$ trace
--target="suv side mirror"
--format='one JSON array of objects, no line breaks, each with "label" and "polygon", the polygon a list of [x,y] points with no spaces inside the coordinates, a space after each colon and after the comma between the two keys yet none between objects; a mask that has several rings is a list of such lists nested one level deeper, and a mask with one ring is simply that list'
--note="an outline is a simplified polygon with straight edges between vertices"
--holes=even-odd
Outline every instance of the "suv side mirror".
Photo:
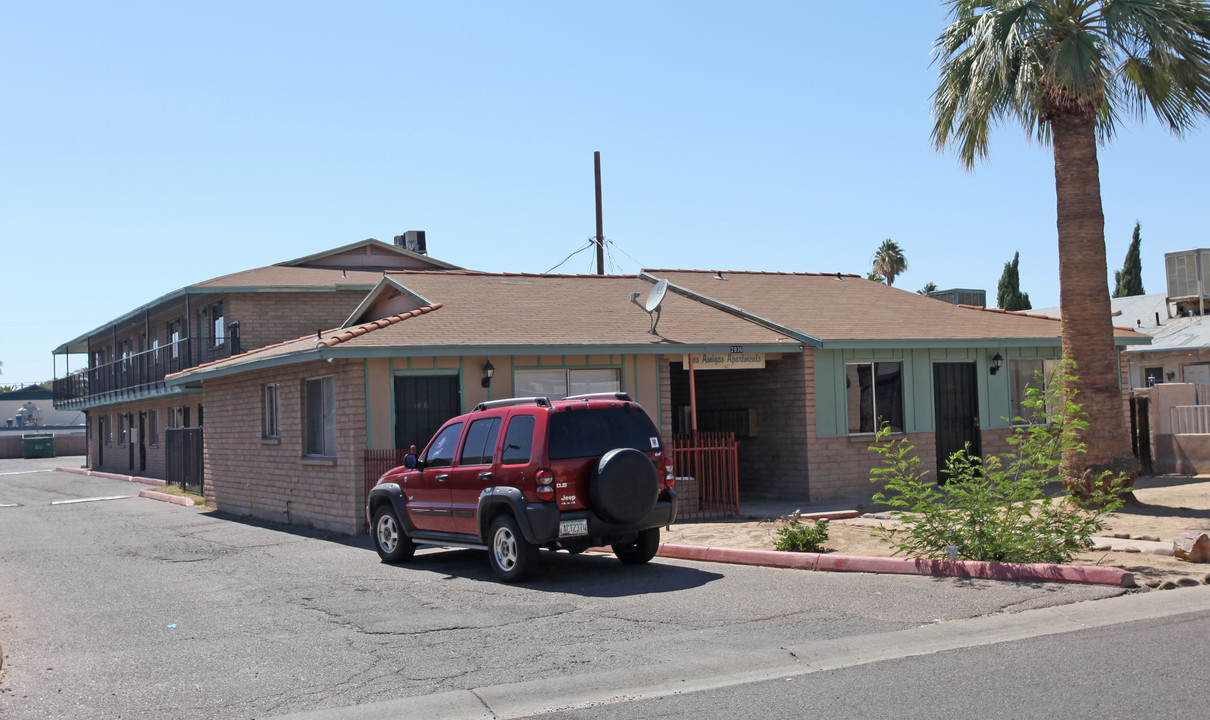
[{"label": "suv side mirror", "polygon": [[404,456],[403,465],[409,469],[417,469],[422,465],[415,454],[410,453]]}]

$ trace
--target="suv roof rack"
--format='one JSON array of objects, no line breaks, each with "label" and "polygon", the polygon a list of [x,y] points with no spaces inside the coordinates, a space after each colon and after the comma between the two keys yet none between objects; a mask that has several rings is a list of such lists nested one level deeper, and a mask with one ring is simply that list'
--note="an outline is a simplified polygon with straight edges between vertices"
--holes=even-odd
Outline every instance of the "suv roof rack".
[{"label": "suv roof rack", "polygon": [[564,400],[580,400],[603,399],[615,399],[628,402],[634,402],[627,392],[604,392],[583,394],[565,397]]},{"label": "suv roof rack", "polygon": [[547,397],[537,396],[539,397],[531,397],[511,398],[481,402],[472,410],[476,412],[489,409],[521,405],[532,404],[541,407],[550,407],[550,403]]}]

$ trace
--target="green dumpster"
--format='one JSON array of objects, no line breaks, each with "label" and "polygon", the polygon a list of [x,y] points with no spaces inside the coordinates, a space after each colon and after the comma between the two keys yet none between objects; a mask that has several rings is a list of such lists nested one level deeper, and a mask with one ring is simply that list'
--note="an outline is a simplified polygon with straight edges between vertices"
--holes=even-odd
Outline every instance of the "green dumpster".
[{"label": "green dumpster", "polygon": [[23,450],[24,458],[28,459],[35,458],[45,458],[54,457],[54,435],[50,433],[30,433],[22,435],[23,443]]}]

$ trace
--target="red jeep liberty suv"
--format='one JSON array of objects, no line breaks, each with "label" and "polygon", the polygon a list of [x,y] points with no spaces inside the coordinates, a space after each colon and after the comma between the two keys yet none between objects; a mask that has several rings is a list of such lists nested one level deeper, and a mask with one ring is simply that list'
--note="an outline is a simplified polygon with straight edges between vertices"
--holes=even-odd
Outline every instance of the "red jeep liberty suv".
[{"label": "red jeep liberty suv", "polygon": [[473,411],[447,420],[418,457],[413,455],[381,477],[367,498],[367,516],[376,550],[385,563],[409,561],[418,544],[486,549],[492,570],[504,582],[522,581],[534,571],[540,547],[579,553],[591,547],[609,545],[622,562],[634,564],[649,562],[659,547],[659,528],[675,520],[677,505],[671,455],[650,417],[625,393],[601,393],[550,400],[544,397],[507,399],[480,403]]}]

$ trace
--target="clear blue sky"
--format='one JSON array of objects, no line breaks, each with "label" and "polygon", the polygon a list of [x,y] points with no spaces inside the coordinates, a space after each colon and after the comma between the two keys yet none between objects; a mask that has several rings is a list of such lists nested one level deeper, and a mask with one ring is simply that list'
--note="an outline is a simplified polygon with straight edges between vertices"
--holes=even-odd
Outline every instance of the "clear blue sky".
[{"label": "clear blue sky", "polygon": [[[52,348],[135,307],[187,284],[373,237],[387,241],[408,229],[426,229],[431,256],[484,271],[546,272],[594,236],[593,151],[602,152],[604,228],[619,273],[643,267],[865,273],[878,243],[891,237],[905,249],[910,268],[895,284],[912,292],[924,286],[984,288],[992,301],[1005,262],[1021,252],[1021,285],[1037,308],[1058,304],[1052,158],[1012,124],[992,135],[992,159],[971,173],[930,145],[931,48],[946,19],[937,2],[885,0],[874,2],[347,3],[269,2],[11,2],[0,13],[0,88],[3,92],[0,227],[6,296],[0,303],[0,383],[49,379]],[[1143,223],[1143,278],[1148,292],[1163,292],[1163,252],[1204,246],[1209,130],[1178,141],[1150,120],[1126,124],[1100,158],[1109,272],[1121,267],[1136,218]],[[580,253],[558,271],[592,272],[592,252]]]}]

